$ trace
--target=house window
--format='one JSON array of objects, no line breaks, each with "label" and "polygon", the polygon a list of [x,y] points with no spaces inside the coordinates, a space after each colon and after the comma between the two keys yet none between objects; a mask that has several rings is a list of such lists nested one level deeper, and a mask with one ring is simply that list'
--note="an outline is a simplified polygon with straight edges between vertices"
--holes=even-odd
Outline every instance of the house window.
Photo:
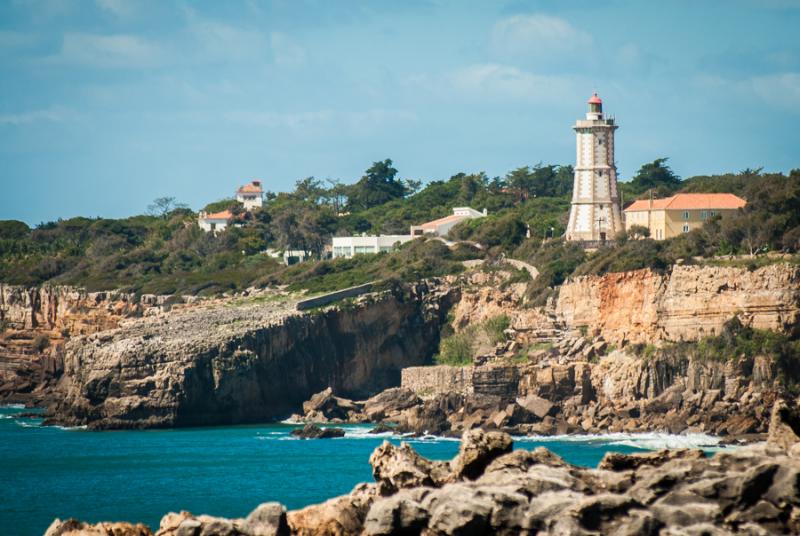
[{"label": "house window", "polygon": [[710,217],[714,217],[717,213],[716,211],[713,210],[709,211],[709,213]]},{"label": "house window", "polygon": [[357,254],[361,254],[374,253],[376,249],[372,246],[355,246],[354,249],[354,253]]},{"label": "house window", "polygon": [[688,233],[689,231],[689,224],[684,224],[683,227],[683,231],[684,233]]},{"label": "house window", "polygon": [[707,219],[708,215],[708,212],[706,211],[702,211],[701,214],[701,219]]},{"label": "house window", "polygon": [[684,211],[683,215],[683,219],[686,220],[690,219],[689,218],[689,213],[688,211]]}]

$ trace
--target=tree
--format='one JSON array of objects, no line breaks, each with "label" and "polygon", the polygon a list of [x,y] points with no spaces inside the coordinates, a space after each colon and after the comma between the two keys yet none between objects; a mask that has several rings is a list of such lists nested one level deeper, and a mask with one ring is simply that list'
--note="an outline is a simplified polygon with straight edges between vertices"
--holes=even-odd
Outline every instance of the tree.
[{"label": "tree", "polygon": [[301,179],[296,182],[293,196],[302,201],[306,201],[316,204],[325,196],[326,190],[322,187],[322,183],[312,176],[304,179]]},{"label": "tree", "polygon": [[509,172],[506,176],[505,181],[507,188],[516,198],[517,202],[521,202],[529,198],[534,192],[534,187],[533,174],[528,166],[523,166]]},{"label": "tree", "polygon": [[370,168],[366,170],[365,174],[356,184],[351,187],[349,195],[349,203],[352,210],[365,210],[375,206],[381,205],[392,200],[403,198],[407,191],[402,181],[396,179],[398,170],[393,167],[391,158],[378,162],[374,162]]},{"label": "tree", "polygon": [[670,195],[676,191],[681,185],[681,179],[666,164],[668,158],[659,158],[650,163],[642,165],[632,180],[628,183],[628,187],[633,194],[637,195],[651,189],[655,190],[653,194],[660,197]]},{"label": "tree", "polygon": [[147,207],[147,213],[152,216],[164,218],[172,211],[181,208],[187,208],[186,204],[177,202],[175,197],[158,197]]},{"label": "tree", "polygon": [[335,213],[340,214],[343,210],[347,202],[349,188],[350,187],[342,183],[340,179],[330,179],[330,178],[325,181],[330,185],[326,192],[326,198],[332,206]]},{"label": "tree", "polygon": [[627,231],[627,237],[631,239],[635,239],[646,238],[650,237],[650,228],[640,225],[636,224],[630,227]]}]

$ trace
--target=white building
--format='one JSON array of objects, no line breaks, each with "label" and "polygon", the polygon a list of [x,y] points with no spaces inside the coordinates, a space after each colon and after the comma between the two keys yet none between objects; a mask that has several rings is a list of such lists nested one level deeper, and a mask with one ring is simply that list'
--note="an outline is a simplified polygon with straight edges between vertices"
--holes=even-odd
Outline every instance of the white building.
[{"label": "white building", "polygon": [[452,227],[464,220],[483,217],[487,215],[486,209],[482,212],[476,210],[469,207],[457,207],[452,209],[454,214],[416,226],[411,226],[410,230],[412,237],[427,235],[442,236],[446,236]]},{"label": "white building", "polygon": [[352,236],[333,238],[333,258],[351,257],[357,254],[368,253],[376,253],[393,250],[399,245],[421,236],[446,236],[452,227],[464,220],[483,217],[487,215],[486,208],[482,213],[469,207],[455,207],[451,215],[416,226],[411,226],[409,235]]},{"label": "white building", "polygon": [[217,232],[225,230],[232,220],[233,216],[232,212],[229,209],[224,211],[210,214],[204,211],[200,211],[198,219],[198,224],[201,229],[207,232]]},{"label": "white building", "polygon": [[280,258],[284,264],[288,266],[311,259],[311,253],[304,250],[292,249],[282,251],[273,249],[269,249],[265,250],[265,253],[272,257],[277,259]]},{"label": "white building", "polygon": [[387,251],[391,251],[399,245],[410,241],[413,237],[410,235],[383,235],[379,236],[357,236],[335,237],[332,240],[332,246],[333,258],[350,258],[357,254],[372,253],[377,253]]},{"label": "white building", "polygon": [[236,193],[236,200],[243,204],[245,210],[251,210],[254,208],[261,208],[263,204],[263,192],[260,181],[255,180],[250,183],[240,187]]},{"label": "white building", "polygon": [[617,173],[614,156],[614,133],[617,128],[613,118],[605,118],[602,109],[602,101],[596,93],[588,100],[589,108],[585,120],[578,120],[575,125],[577,153],[572,201],[566,233],[566,239],[570,241],[602,241],[613,238],[617,233],[624,230],[624,223],[620,207],[617,184]]}]

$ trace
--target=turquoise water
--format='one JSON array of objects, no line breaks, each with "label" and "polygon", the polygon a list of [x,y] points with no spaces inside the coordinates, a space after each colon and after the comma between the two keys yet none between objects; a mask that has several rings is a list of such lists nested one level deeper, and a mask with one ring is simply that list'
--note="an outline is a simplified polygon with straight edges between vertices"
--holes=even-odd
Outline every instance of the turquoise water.
[{"label": "turquoise water", "polygon": [[[184,510],[228,517],[242,517],[264,501],[280,501],[291,510],[349,492],[357,482],[372,481],[368,456],[385,438],[365,434],[369,427],[349,426],[343,439],[297,441],[288,434],[295,427],[283,424],[144,431],[94,432],[40,426],[40,419],[19,418],[22,408],[2,407],[0,411],[0,535],[41,535],[54,518],[75,517],[85,521],[122,520],[148,523],[155,530],[164,512]],[[607,451],[631,452],[666,446],[685,446],[686,442],[713,446],[714,440],[705,436],[683,438],[651,434],[638,436],[618,435],[577,438],[547,438],[515,440],[515,447],[530,449],[542,444],[576,465],[595,466]],[[457,453],[457,440],[426,438],[409,440],[422,455],[435,459],[449,459]],[[392,442],[399,443],[399,438],[389,438]]]}]

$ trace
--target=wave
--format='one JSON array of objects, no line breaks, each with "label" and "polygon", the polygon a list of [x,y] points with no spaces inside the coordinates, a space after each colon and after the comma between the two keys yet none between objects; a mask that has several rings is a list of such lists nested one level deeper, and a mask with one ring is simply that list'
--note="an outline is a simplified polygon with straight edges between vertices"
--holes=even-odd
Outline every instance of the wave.
[{"label": "wave", "polygon": [[721,447],[719,437],[701,433],[675,434],[653,432],[651,433],[645,432],[641,433],[620,433],[542,436],[515,436],[513,441],[523,443],[528,442],[545,443],[549,442],[600,443],[617,446],[624,446],[649,450],[689,448],[696,448],[708,450],[734,448],[727,446]]},{"label": "wave", "polygon": [[27,407],[23,404],[2,404],[4,405],[0,405],[0,409],[24,409]]},{"label": "wave", "polygon": [[41,427],[41,423],[31,423],[23,421],[17,420],[15,420],[15,424],[16,424],[24,428],[39,428]]}]

